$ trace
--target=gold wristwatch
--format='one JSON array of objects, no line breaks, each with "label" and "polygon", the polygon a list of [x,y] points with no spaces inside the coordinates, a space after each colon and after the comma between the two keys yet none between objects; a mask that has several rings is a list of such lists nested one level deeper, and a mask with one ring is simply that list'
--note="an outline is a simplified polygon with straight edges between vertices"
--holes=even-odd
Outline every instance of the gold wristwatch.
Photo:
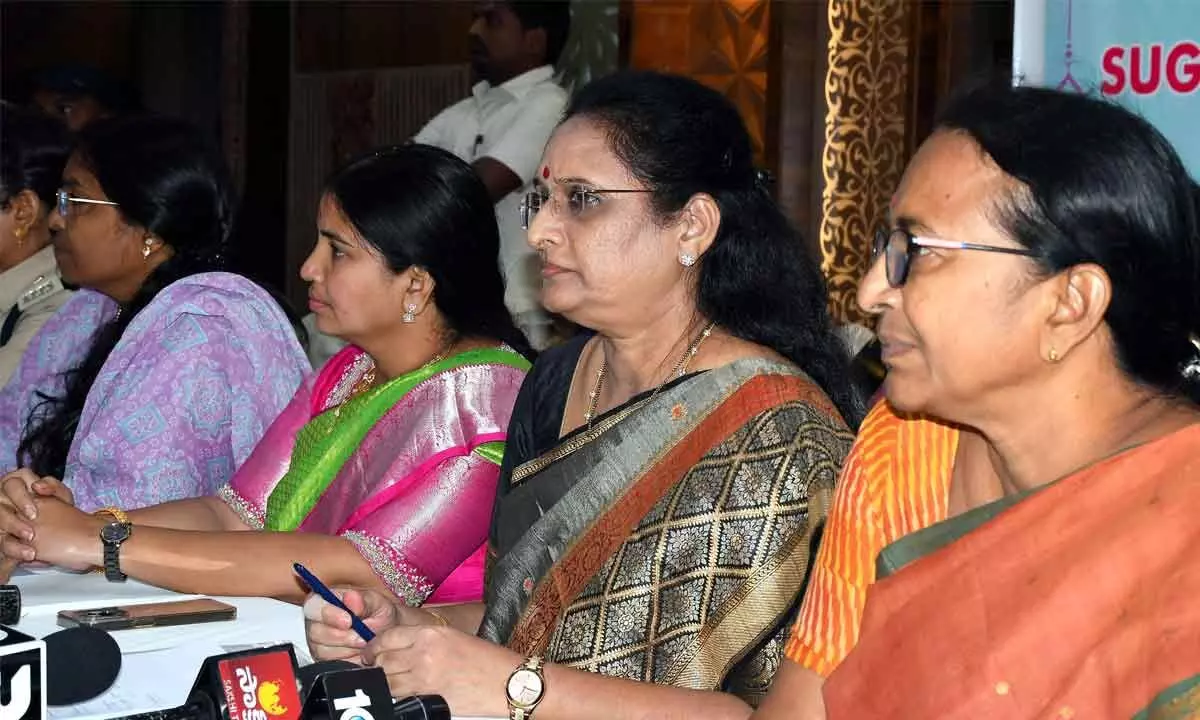
[{"label": "gold wristwatch", "polygon": [[543,664],[542,657],[532,656],[514,670],[506,684],[506,694],[511,720],[528,720],[545,695],[545,683],[542,668]]},{"label": "gold wristwatch", "polygon": [[96,516],[104,515],[108,515],[113,518],[113,520],[119,523],[126,524],[130,523],[129,517],[124,511],[116,507],[110,506],[96,510],[92,514]]}]

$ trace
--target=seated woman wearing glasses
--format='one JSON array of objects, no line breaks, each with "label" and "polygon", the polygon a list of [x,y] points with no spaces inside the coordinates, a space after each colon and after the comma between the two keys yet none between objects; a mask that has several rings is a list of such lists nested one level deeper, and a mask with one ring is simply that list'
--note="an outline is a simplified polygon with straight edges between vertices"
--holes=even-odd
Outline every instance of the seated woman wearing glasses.
[{"label": "seated woman wearing glasses", "polygon": [[1200,522],[1200,245],[1196,191],[1175,151],[1154,128],[1126,110],[1089,97],[1040,89],[978,88],[955,101],[907,169],[892,208],[892,229],[876,242],[876,260],[858,291],[861,307],[879,317],[888,400],[871,411],[846,465],[784,668],[761,711],[764,717],[1128,718],[1155,702],[1174,708],[1162,717],[1194,717],[1200,706]]},{"label": "seated woman wearing glasses", "polygon": [[581,89],[547,146],[536,189],[525,201],[530,244],[542,253],[545,307],[595,331],[544,353],[517,398],[492,526],[486,605],[457,605],[430,612],[399,607],[378,593],[347,592],[345,601],[381,633],[365,649],[350,631],[345,614],[315,600],[306,606],[313,648],[319,658],[348,657],[384,667],[395,695],[441,692],[458,715],[527,716],[532,699],[525,693],[544,681],[544,698],[533,717],[645,717],[668,706],[682,718],[708,710],[743,717],[771,682],[808,564],[810,541],[852,437],[843,417],[855,424],[860,407],[850,387],[847,354],[832,329],[820,272],[754,172],[749,137],[736,110],[723,96],[689,79],[649,73],[606,76]]},{"label": "seated woman wearing glasses", "polygon": [[[468,165],[443,149],[409,144],[355,161],[331,180],[319,207],[317,245],[301,269],[320,330],[351,343],[305,383],[229,483],[213,496],[183,500],[132,511],[104,529],[130,533],[115,551],[99,538],[105,523],[52,498],[31,499],[22,478],[9,478],[4,487],[10,505],[36,510],[20,518],[0,503],[1,548],[9,561],[34,559],[68,567],[106,566],[111,554],[124,574],[180,592],[275,597],[299,601],[306,593],[291,569],[299,561],[326,581],[374,588],[408,604],[478,601],[482,594],[485,546],[509,419],[529,362],[530,348],[505,309],[503,283],[495,259],[500,245],[494,210],[483,183]],[[34,493],[55,492],[51,483],[40,483]],[[33,532],[32,541],[19,541],[25,531]]]},{"label": "seated woman wearing glasses", "polygon": [[243,277],[222,272],[233,214],[232,192],[216,155],[193,127],[169,118],[143,117],[96,122],[81,132],[66,165],[52,222],[54,253],[65,281],[83,287],[40,329],[0,397],[0,469],[26,468],[35,475],[60,478],[73,490],[77,504],[87,511],[109,506],[131,508],[210,493],[226,483],[288,401],[309,367],[288,317],[267,292]]}]

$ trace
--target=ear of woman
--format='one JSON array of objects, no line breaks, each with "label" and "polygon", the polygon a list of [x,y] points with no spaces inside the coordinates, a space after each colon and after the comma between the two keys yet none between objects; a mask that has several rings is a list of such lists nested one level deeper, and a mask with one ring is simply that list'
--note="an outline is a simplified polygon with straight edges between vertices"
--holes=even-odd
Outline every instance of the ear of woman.
[{"label": "ear of woman", "polygon": [[683,221],[683,231],[680,241],[679,253],[681,258],[688,256],[698,260],[711,246],[719,230],[721,219],[720,209],[712,196],[706,193],[698,193],[689,200],[681,214]]},{"label": "ear of woman", "polygon": [[1110,304],[1112,288],[1108,274],[1096,264],[1083,264],[1069,269],[1052,283],[1052,309],[1046,323],[1043,356],[1056,362],[1103,329],[1105,314]]}]

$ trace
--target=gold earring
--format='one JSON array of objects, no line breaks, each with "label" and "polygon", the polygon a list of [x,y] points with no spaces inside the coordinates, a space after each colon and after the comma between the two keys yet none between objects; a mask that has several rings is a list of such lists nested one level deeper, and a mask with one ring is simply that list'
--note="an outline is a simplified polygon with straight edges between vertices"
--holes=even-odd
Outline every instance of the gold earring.
[{"label": "gold earring", "polygon": [[15,227],[13,230],[13,234],[16,240],[18,246],[23,245],[24,239],[27,229],[23,227]]},{"label": "gold earring", "polygon": [[147,239],[143,247],[142,251],[143,259],[147,261],[152,251],[152,240]]},{"label": "gold earring", "polygon": [[1049,351],[1048,355],[1048,359],[1051,363],[1055,363],[1059,360],[1059,356],[1057,350],[1052,347]]}]

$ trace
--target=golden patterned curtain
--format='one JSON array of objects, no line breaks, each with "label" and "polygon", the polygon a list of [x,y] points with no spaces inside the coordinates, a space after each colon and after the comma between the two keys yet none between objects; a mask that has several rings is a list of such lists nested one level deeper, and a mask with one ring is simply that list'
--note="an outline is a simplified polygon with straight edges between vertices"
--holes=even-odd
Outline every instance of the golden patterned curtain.
[{"label": "golden patterned curtain", "polygon": [[838,322],[864,321],[855,299],[858,282],[867,266],[873,233],[885,219],[890,199],[897,186],[907,160],[906,125],[911,9],[908,0],[828,0],[827,11],[830,34],[825,89],[826,106],[825,141],[821,164],[824,183],[819,241],[822,263],[829,285],[831,311]]}]

